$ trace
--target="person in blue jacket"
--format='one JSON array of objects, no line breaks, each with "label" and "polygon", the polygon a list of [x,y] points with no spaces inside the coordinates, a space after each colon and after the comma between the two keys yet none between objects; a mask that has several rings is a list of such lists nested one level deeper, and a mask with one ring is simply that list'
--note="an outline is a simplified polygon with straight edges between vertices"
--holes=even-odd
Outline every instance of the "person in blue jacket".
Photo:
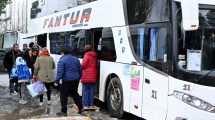
[{"label": "person in blue jacket", "polygon": [[63,47],[61,51],[61,54],[62,56],[59,61],[57,67],[57,74],[54,85],[57,86],[62,78],[62,83],[60,91],[60,95],[61,107],[62,107],[60,112],[56,113],[57,116],[67,116],[67,107],[68,97],[70,94],[73,98],[75,103],[78,107],[79,109],[78,114],[80,114],[85,111],[83,109],[82,101],[77,91],[78,91],[78,88],[79,82],[82,76],[82,68],[79,60],[75,57],[70,54],[70,51],[68,47]]}]

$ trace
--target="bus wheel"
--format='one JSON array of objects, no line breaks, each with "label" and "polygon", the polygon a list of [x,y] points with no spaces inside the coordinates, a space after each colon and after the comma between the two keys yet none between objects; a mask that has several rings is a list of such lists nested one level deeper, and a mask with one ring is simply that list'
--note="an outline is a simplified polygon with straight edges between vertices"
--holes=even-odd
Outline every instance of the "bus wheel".
[{"label": "bus wheel", "polygon": [[123,109],[123,97],[122,86],[120,81],[118,77],[113,77],[115,78],[112,78],[108,86],[107,93],[107,102],[108,108],[110,112],[113,117],[120,118],[122,117],[124,112]]}]

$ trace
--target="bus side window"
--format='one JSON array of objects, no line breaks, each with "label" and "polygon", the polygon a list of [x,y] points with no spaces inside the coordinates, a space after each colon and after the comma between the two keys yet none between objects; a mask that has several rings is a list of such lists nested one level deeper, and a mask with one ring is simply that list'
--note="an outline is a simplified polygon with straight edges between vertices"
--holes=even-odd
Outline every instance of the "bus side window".
[{"label": "bus side window", "polygon": [[51,54],[59,54],[60,56],[60,50],[59,52],[60,48],[60,47],[63,41],[59,39],[61,38],[61,37],[60,33],[51,33],[50,35],[49,33],[50,45],[51,46],[50,49]]},{"label": "bus side window", "polygon": [[72,40],[71,41],[72,54],[77,57],[79,58],[83,58],[84,54],[84,47],[86,43],[85,42],[85,30],[80,30],[76,31],[72,32],[72,33],[74,36]]},{"label": "bus side window", "polygon": [[154,68],[166,73],[167,71],[167,40],[167,28],[162,28],[154,27],[149,29],[148,46],[148,50],[147,56],[148,60],[146,60],[146,63],[153,67],[155,67]]},{"label": "bus side window", "polygon": [[101,60],[108,61],[116,61],[116,53],[114,41],[112,31],[110,28],[106,28],[102,30],[102,36],[101,47],[101,51],[100,55],[101,53],[100,57],[101,55]]},{"label": "bus side window", "polygon": [[51,33],[49,37],[50,39],[50,46],[51,46],[50,50],[52,54],[56,54],[60,55],[60,51],[62,46],[65,46],[71,48],[71,54],[72,54],[77,57],[79,58],[83,58],[84,53],[85,37],[85,30],[80,30],[76,31],[69,32],[57,33]]},{"label": "bus side window", "polygon": [[148,38],[150,39],[149,42],[149,61],[155,61],[162,62],[166,62],[167,54],[167,29],[165,28],[151,28],[149,32],[150,37]]}]

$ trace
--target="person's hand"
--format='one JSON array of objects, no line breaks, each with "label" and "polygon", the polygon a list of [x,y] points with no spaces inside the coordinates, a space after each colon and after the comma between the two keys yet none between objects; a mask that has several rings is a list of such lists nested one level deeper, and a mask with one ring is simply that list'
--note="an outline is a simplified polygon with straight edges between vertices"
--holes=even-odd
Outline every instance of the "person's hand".
[{"label": "person's hand", "polygon": [[57,83],[53,83],[55,84],[53,85],[57,87],[59,85]]},{"label": "person's hand", "polygon": [[33,79],[36,79],[36,76],[33,76]]},{"label": "person's hand", "polygon": [[5,69],[4,69],[6,73],[7,71],[6,67]]}]

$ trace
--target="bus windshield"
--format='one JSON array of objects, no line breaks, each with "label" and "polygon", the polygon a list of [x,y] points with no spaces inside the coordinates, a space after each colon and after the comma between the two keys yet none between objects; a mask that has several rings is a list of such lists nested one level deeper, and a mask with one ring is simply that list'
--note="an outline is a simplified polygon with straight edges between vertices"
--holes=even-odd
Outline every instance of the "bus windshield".
[{"label": "bus windshield", "polygon": [[188,31],[178,30],[178,36],[180,36],[178,39],[178,54],[179,52],[178,59],[178,65],[182,68],[187,70],[194,71],[210,70],[215,69],[215,10],[210,10],[200,9],[199,12],[199,29],[194,31]]},{"label": "bus windshield", "polygon": [[9,33],[5,33],[3,36],[3,48],[11,48],[13,45],[14,44],[17,42],[18,34],[17,32],[13,32]]}]

